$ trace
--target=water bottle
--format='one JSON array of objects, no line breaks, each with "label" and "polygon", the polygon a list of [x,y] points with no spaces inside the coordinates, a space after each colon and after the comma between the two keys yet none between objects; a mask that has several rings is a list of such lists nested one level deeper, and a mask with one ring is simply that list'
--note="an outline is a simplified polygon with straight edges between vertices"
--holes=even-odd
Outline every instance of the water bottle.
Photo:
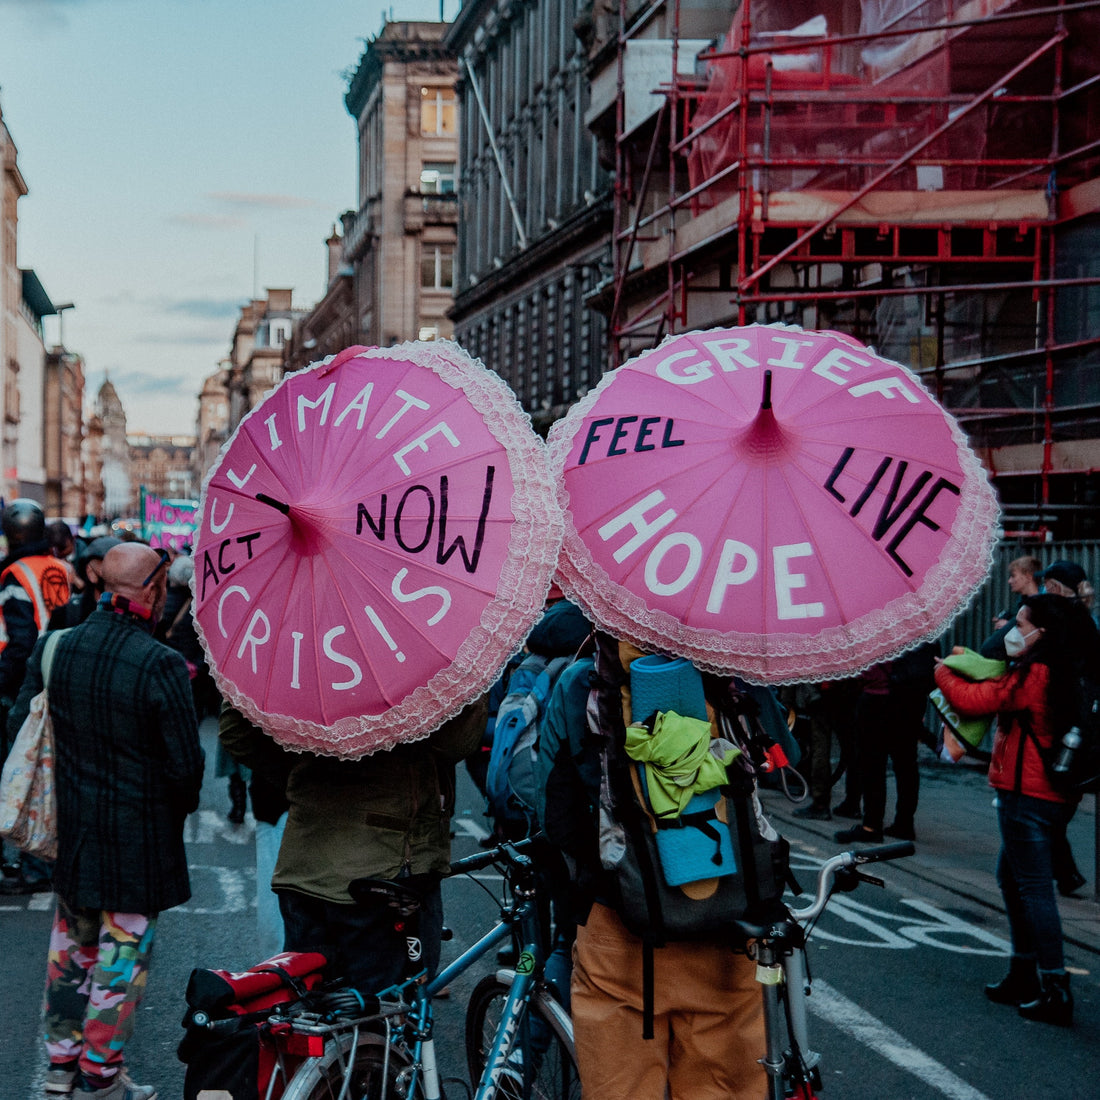
[{"label": "water bottle", "polygon": [[1053,766],[1053,771],[1060,775],[1068,775],[1072,769],[1076,753],[1082,743],[1082,737],[1080,729],[1074,725],[1063,737],[1060,750]]}]

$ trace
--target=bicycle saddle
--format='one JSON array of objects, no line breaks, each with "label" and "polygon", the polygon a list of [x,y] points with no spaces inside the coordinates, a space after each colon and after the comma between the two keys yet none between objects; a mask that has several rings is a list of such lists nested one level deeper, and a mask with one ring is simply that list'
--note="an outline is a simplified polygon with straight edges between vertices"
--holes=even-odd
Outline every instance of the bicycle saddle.
[{"label": "bicycle saddle", "polygon": [[399,911],[402,916],[409,916],[421,909],[423,905],[423,897],[420,892],[397,881],[365,877],[356,879],[349,883],[348,890],[356,904],[362,904],[382,902]]}]

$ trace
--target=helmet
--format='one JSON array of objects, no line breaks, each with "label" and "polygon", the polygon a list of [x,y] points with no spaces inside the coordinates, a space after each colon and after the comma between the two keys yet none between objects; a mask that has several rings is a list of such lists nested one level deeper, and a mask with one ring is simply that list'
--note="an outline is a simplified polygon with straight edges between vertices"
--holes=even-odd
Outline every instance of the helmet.
[{"label": "helmet", "polygon": [[45,539],[45,517],[42,507],[36,502],[28,498],[17,498],[9,503],[3,510],[2,521],[2,528],[8,542],[9,550],[20,548]]}]

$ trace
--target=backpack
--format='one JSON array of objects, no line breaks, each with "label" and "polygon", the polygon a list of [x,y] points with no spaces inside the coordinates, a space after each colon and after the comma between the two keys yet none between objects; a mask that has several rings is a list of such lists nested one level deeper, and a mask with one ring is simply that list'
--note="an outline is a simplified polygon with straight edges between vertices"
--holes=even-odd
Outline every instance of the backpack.
[{"label": "backpack", "polygon": [[[636,762],[627,755],[622,689],[629,679],[620,662],[617,641],[598,633],[596,663],[588,709],[590,735],[600,744],[599,853],[605,888],[617,896],[611,903],[627,929],[643,941],[643,1038],[653,1037],[653,950],[672,940],[722,940],[737,948],[745,941],[737,922],[771,920],[786,885],[799,892],[789,870],[789,845],[765,820],[757,795],[754,763],[764,755],[756,740],[766,741],[754,716],[757,706],[750,701],[741,713],[738,701],[744,699],[730,680],[708,675],[702,677],[706,699],[718,715],[721,733],[742,751],[727,769],[727,782],[715,791],[696,796],[676,821],[659,820],[647,803]],[[697,861],[699,849],[710,852],[708,878],[672,885],[667,872],[669,845],[661,839],[667,829],[675,842],[695,828],[701,833],[694,844],[683,837]]]},{"label": "backpack", "polygon": [[[1020,712],[1019,719],[1024,736],[1032,741],[1042,762],[1047,780],[1055,791],[1067,797],[1079,797],[1084,794],[1100,792],[1100,683],[1087,676],[1082,676],[1077,683],[1077,698],[1074,704],[1075,723],[1048,747],[1040,743],[1026,711]],[[1016,785],[1018,790],[1021,782],[1023,763],[1023,752],[1018,753]]]},{"label": "backpack", "polygon": [[1042,754],[1047,775],[1054,789],[1065,795],[1078,795],[1100,791],[1100,684],[1088,677],[1082,677],[1079,682],[1075,724],[1047,751]]},{"label": "backpack", "polygon": [[535,824],[539,785],[537,770],[539,725],[554,687],[563,672],[573,661],[572,657],[550,658],[531,653],[511,672],[507,693],[499,705],[486,778],[486,790],[491,814],[498,823],[520,825],[529,829]]},{"label": "backpack", "polygon": [[[787,846],[763,816],[757,796],[753,758],[760,756],[747,742],[744,724],[735,722],[733,699],[721,677],[705,677],[707,699],[719,710],[724,733],[742,752],[727,770],[727,779],[707,807],[689,806],[689,812],[673,821],[662,820],[647,804],[637,765],[627,754],[621,690],[628,678],[619,660],[617,642],[603,635],[598,638],[595,686],[589,708],[590,731],[601,741],[601,783],[599,806],[601,864],[617,886],[619,915],[630,932],[659,946],[666,941],[718,936],[738,939],[737,921],[764,911],[781,896],[788,879]],[[686,830],[707,823],[728,833],[732,862],[715,864],[720,873],[699,884],[670,885],[662,871],[660,834],[666,830]]]}]

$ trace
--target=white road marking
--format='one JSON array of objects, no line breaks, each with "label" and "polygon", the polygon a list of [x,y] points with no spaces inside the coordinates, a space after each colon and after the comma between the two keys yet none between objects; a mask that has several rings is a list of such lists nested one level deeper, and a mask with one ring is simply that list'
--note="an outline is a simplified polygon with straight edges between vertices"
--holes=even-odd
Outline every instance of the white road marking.
[{"label": "white road marking", "polygon": [[902,1069],[912,1074],[950,1100],[991,1100],[988,1096],[960,1078],[940,1063],[821,979],[813,981],[812,995],[806,999],[807,1008],[821,1019],[837,1027]]},{"label": "white road marking", "polygon": [[[212,875],[218,896],[212,904],[201,905],[189,904],[177,906],[174,912],[206,915],[238,913],[255,906],[254,887],[255,875],[254,870],[237,869],[211,865],[189,864],[189,871],[192,877],[192,887],[196,895],[209,897],[210,886],[203,879]],[[195,876],[197,871],[200,881],[196,885]]]},{"label": "white road marking", "polygon": [[229,822],[221,812],[210,810],[200,810],[188,816],[184,826],[184,841],[188,844],[206,844],[221,840],[237,845],[249,844],[253,842],[255,830],[254,818],[249,814],[242,825],[235,825]]},{"label": "white road marking", "polygon": [[472,817],[459,816],[452,819],[457,834],[463,834],[479,841],[489,836],[488,830]]}]

